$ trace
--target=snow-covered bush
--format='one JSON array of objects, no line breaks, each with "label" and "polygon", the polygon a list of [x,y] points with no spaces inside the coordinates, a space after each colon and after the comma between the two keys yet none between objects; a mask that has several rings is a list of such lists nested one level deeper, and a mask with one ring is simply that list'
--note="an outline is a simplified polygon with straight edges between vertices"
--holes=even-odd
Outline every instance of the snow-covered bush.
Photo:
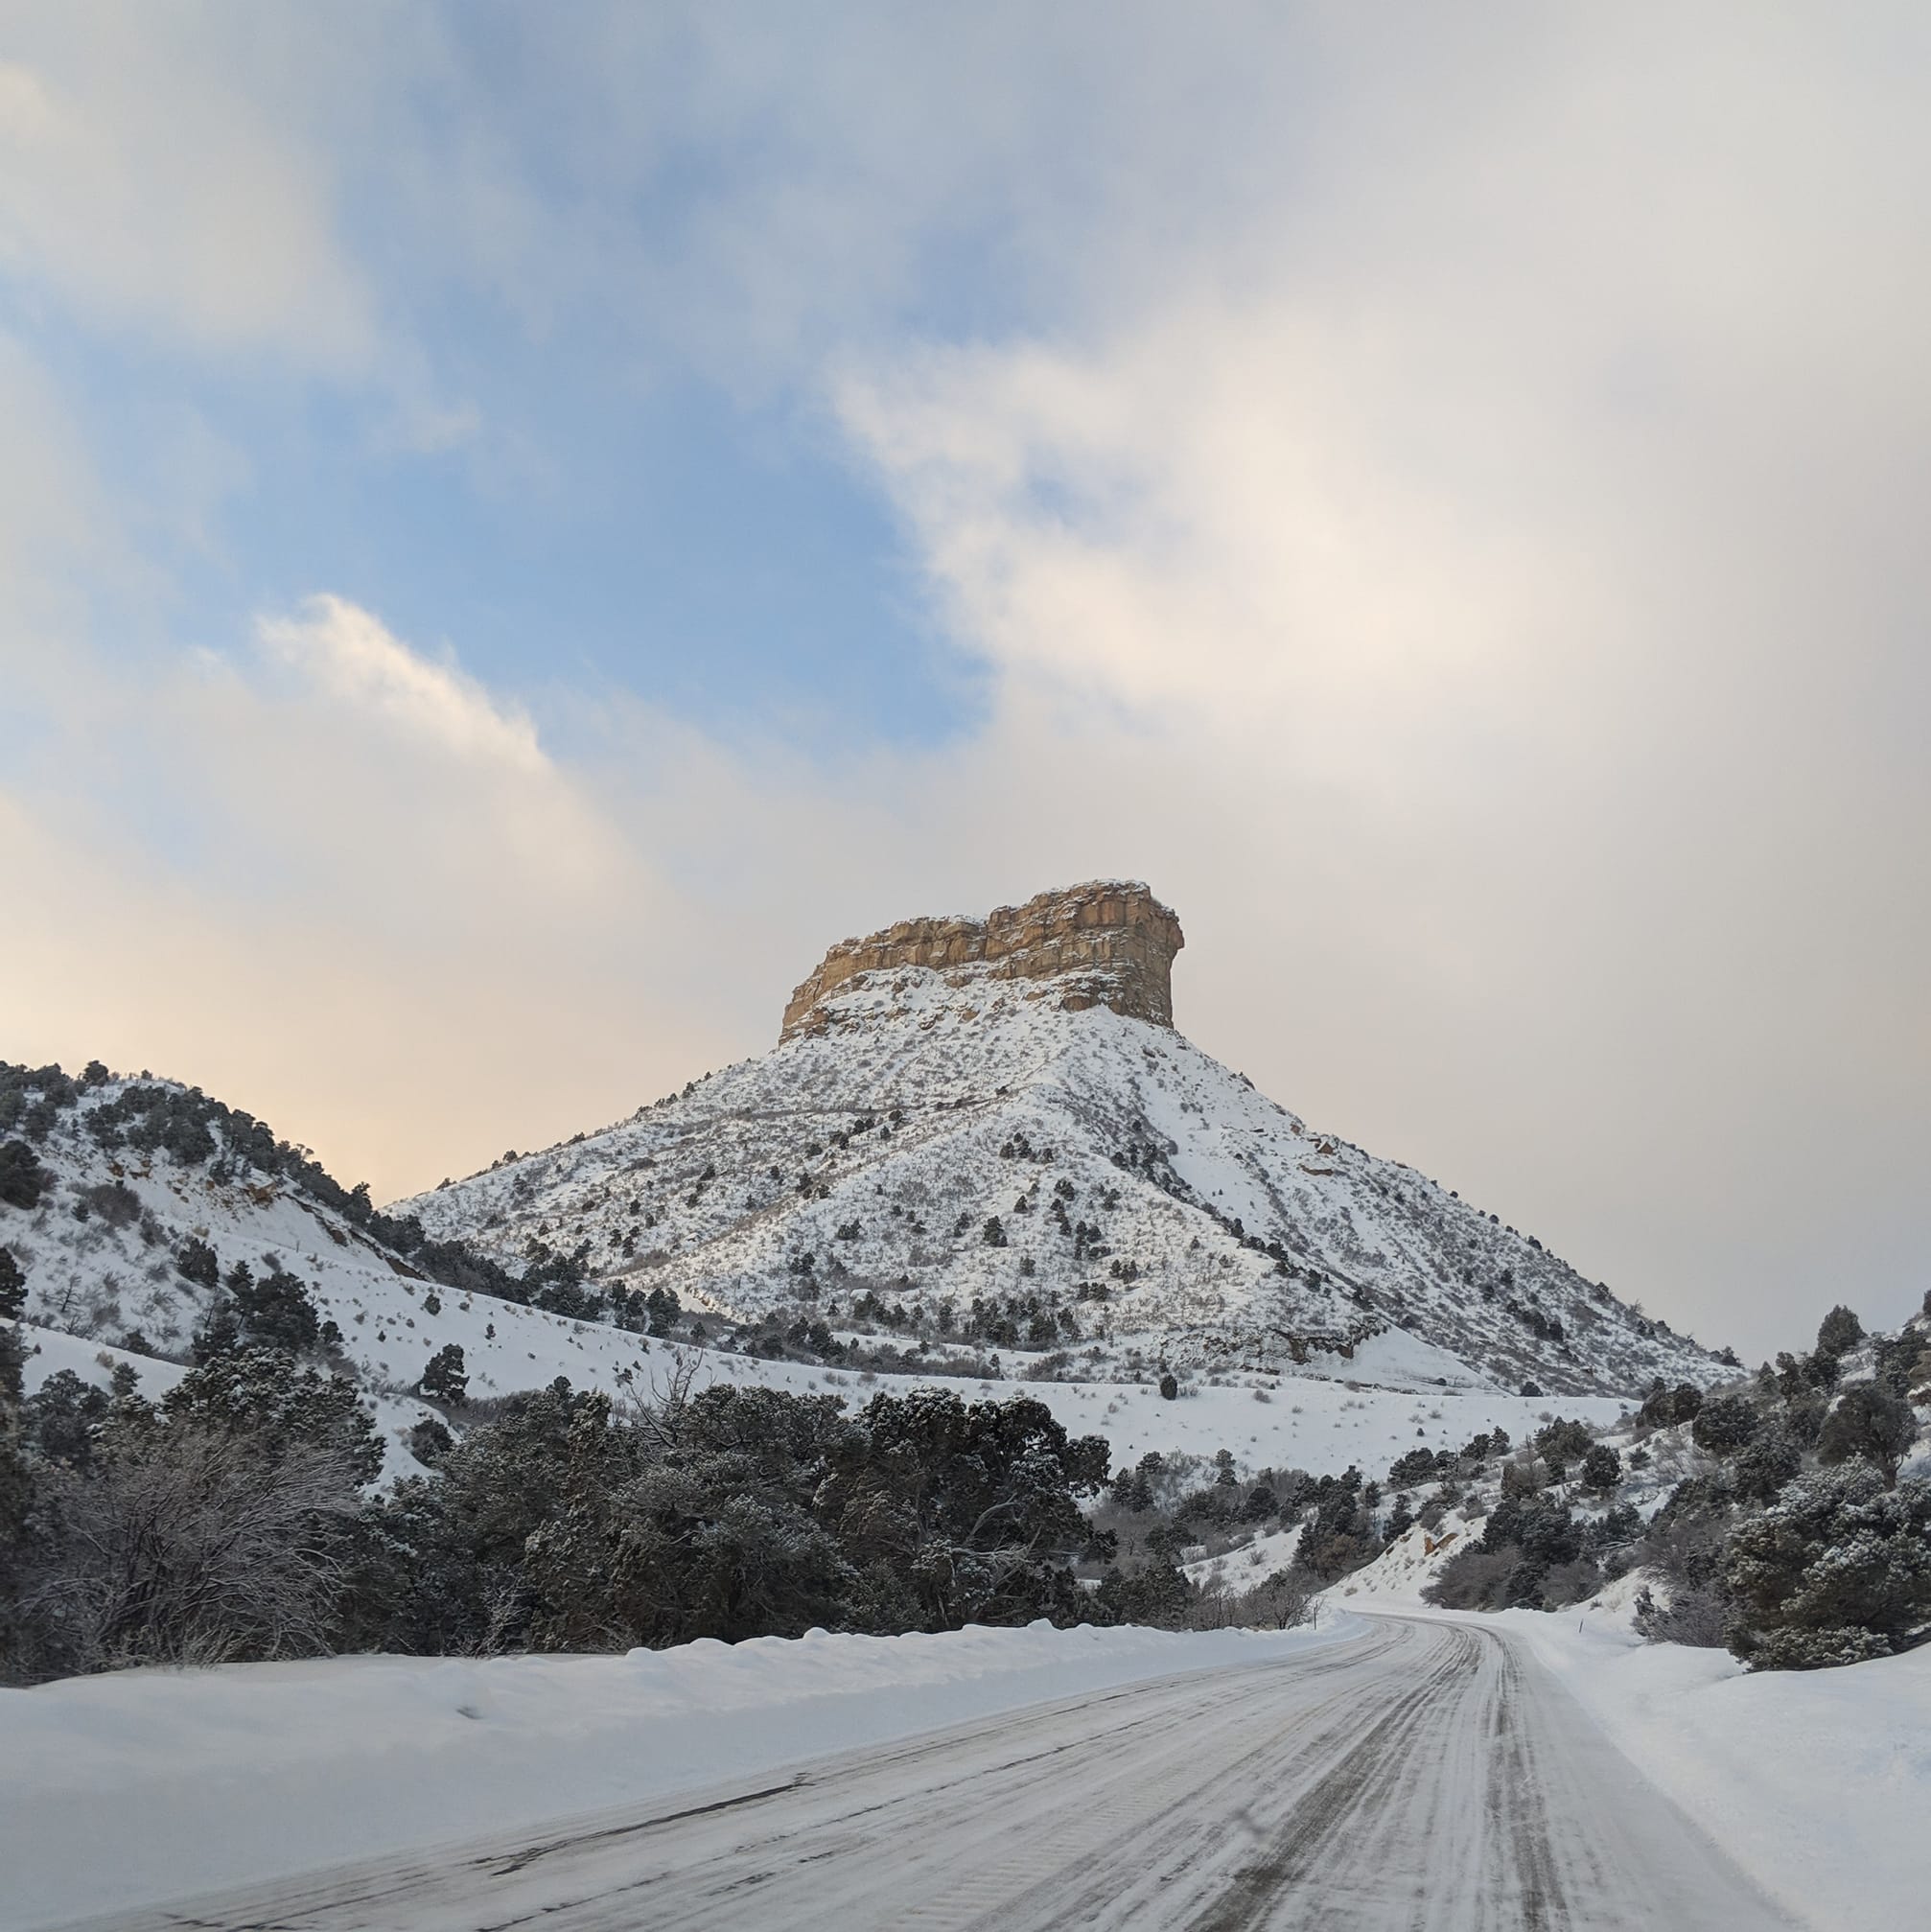
[{"label": "snow-covered bush", "polygon": [[1723,1560],[1720,1582],[1733,1609],[1727,1638],[1733,1652],[1757,1669],[1813,1668],[1879,1657],[1908,1647],[1931,1626],[1931,1483],[1908,1480],[1887,1490],[1881,1471],[1858,1460],[1793,1482],[1775,1504],[1732,1531]]}]

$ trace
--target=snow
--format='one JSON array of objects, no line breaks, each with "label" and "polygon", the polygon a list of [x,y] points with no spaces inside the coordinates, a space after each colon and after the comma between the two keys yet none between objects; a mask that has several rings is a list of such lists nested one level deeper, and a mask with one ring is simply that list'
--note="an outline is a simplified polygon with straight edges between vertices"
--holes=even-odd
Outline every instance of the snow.
[{"label": "snow", "polygon": [[[1519,1437],[1554,1412],[1614,1422],[1618,1393],[1514,1394],[1531,1371],[1544,1387],[1638,1393],[1655,1372],[1712,1380],[1710,1359],[1613,1302],[1539,1246],[1407,1169],[1314,1131],[1175,1034],[1096,1008],[1071,1015],[1006,982],[960,992],[930,972],[867,976],[837,1001],[835,1029],[729,1069],[614,1128],[402,1204],[517,1264],[532,1237],[565,1252],[587,1241],[592,1277],[637,1290],[674,1287],[691,1311],[824,1315],[844,1336],[982,1357],[936,1333],[937,1304],[1032,1295],[1080,1327],[1057,1347],[1001,1348],[993,1380],[862,1371],[713,1349],[688,1360],[695,1378],[840,1394],[850,1404],[939,1381],[967,1396],[1036,1396],[1074,1432],[1105,1434],[1117,1465],[1148,1454],[1233,1455],[1239,1467],[1380,1474],[1404,1449],[1454,1447],[1498,1425]],[[52,1182],[37,1209],[0,1213],[0,1237],[26,1270],[36,1381],[61,1367],[105,1383],[107,1362],[129,1362],[151,1395],[177,1380],[211,1296],[179,1276],[174,1259],[190,1234],[259,1271],[272,1256],[305,1282],[383,1428],[391,1478],[415,1471],[407,1435],[428,1409],[411,1392],[435,1350],[459,1344],[477,1398],[569,1380],[622,1398],[666,1387],[688,1353],[614,1326],[439,1288],[291,1179],[98,1146],[83,1123],[127,1083],[114,1081],[86,1091],[37,1147]],[[73,1218],[77,1197],[111,1178],[134,1193],[139,1216]],[[907,1312],[909,1325],[870,1338],[851,1307],[868,1292]],[[1567,1342],[1538,1339],[1505,1305],[1515,1294],[1566,1324]],[[797,1299],[793,1260],[817,1257],[817,1298]],[[1180,1371],[1180,1400],[1158,1397],[1163,1362]],[[1005,1248],[979,1239],[991,1212],[1011,1230]],[[634,1259],[622,1251],[643,1213],[655,1220]]]},{"label": "snow", "polygon": [[1454,1553],[1480,1535],[1484,1520],[1478,1515],[1470,1520],[1457,1511],[1450,1511],[1432,1531],[1415,1525],[1388,1546],[1370,1565],[1351,1573],[1322,1593],[1323,1599],[1344,1607],[1358,1599],[1378,1600],[1405,1608],[1420,1605],[1421,1593]]},{"label": "snow", "polygon": [[[862,974],[828,1004],[830,1028],[719,1072],[623,1122],[397,1204],[438,1235],[461,1237],[518,1266],[532,1238],[564,1254],[587,1244],[593,1275],[636,1290],[673,1288],[687,1305],[740,1317],[808,1315],[873,1293],[907,1315],[883,1340],[943,1342],[938,1305],[1037,1295],[1078,1327],[1024,1352],[1064,1357],[1072,1373],[1103,1382],[1165,1362],[1179,1369],[1262,1368],[1421,1388],[1640,1393],[1656,1375],[1708,1382],[1723,1373],[1702,1350],[1627,1309],[1541,1245],[1408,1168],[1314,1130],[1173,1031],[1097,1008],[1068,1014],[1038,983],[950,984],[933,970]],[[1003,1221],[1004,1245],[981,1238],[989,1216]]]},{"label": "snow", "polygon": [[1902,1927],[1925,1920],[1925,1822],[1931,1818],[1931,1648],[1837,1669],[1749,1674],[1724,1651],[1645,1643],[1629,1629],[1625,1604],[1635,1586],[1630,1579],[1606,1604],[1563,1614],[1502,1612],[1631,1760],[1732,1853],[1780,1902],[1821,1932],[1854,1925]]},{"label": "snow", "polygon": [[1189,1581],[1198,1585],[1219,1580],[1235,1592],[1249,1591],[1274,1572],[1288,1567],[1297,1549],[1305,1525],[1297,1523],[1287,1528],[1265,1532],[1223,1553],[1197,1558],[1181,1564],[1180,1569]]},{"label": "snow", "polygon": [[[416,1470],[405,1445],[409,1427],[430,1410],[407,1393],[432,1353],[450,1341],[463,1347],[473,1397],[544,1385],[558,1377],[620,1397],[663,1390],[687,1364],[699,1386],[716,1381],[840,1395],[856,1408],[874,1394],[931,1385],[935,1377],[853,1371],[684,1346],[482,1295],[466,1296],[411,1276],[341,1217],[288,1188],[219,1181],[160,1155],[125,1167],[124,1177],[165,1233],[151,1246],[138,1229],[76,1223],[51,1200],[33,1215],[10,1214],[4,1233],[28,1273],[32,1336],[43,1352],[29,1362],[29,1382],[63,1366],[105,1385],[102,1357],[134,1365],[149,1395],[164,1392],[183,1371],[179,1364],[113,1345],[133,1325],[153,1347],[183,1357],[205,1298],[172,1270],[171,1252],[189,1232],[212,1243],[225,1263],[276,1255],[310,1286],[318,1312],[342,1330],[342,1352],[379,1413],[392,1477]],[[1613,1423],[1624,1405],[1609,1397],[1521,1397],[1491,1385],[1434,1386],[1435,1354],[1414,1336],[1390,1330],[1360,1345],[1354,1359],[1286,1375],[1249,1370],[1189,1380],[1179,1400],[1163,1401],[1152,1381],[948,1380],[967,1400],[1035,1396],[1074,1433],[1106,1435],[1117,1467],[1152,1451],[1210,1457],[1225,1446],[1243,1470],[1295,1467],[1336,1475],[1351,1465],[1377,1476],[1405,1449],[1455,1447],[1500,1424],[1518,1438],[1555,1412]],[[105,1174],[97,1149],[56,1139],[41,1156],[69,1184],[97,1181]],[[1012,1355],[1012,1371],[1037,1358]]]},{"label": "snow", "polygon": [[693,1644],[617,1657],[516,1657],[483,1660],[369,1657],[176,1671],[145,1669],[0,1693],[0,1867],[7,1874],[4,1924],[23,1928],[388,1851],[431,1845],[756,1776],[810,1757],[888,1741],[1071,1696],[1216,1667],[1270,1661],[1339,1641],[1361,1626],[1340,1621],[1318,1632],[987,1629],[886,1638],[826,1635]]},{"label": "snow", "polygon": [[1627,1757],[1803,1923],[1829,1932],[1850,1925],[1901,1926],[1923,1922],[1924,1820],[1931,1815],[1931,1646],[1896,1658],[1817,1672],[1749,1673],[1724,1650],[1647,1643],[1632,1628],[1631,1608],[1643,1580],[1639,1571],[1617,1579],[1586,1605],[1556,1614],[1514,1609],[1490,1617],[1424,1606],[1419,1592],[1465,1537],[1481,1529],[1452,1514],[1434,1534],[1435,1551],[1426,1554],[1422,1530],[1409,1531],[1370,1566],[1325,1592],[1323,1601],[1338,1609],[1499,1625],[1522,1637]]},{"label": "snow", "polygon": [[84,1384],[105,1389],[110,1386],[112,1369],[123,1365],[134,1372],[142,1393],[150,1400],[158,1400],[187,1373],[182,1365],[88,1340],[73,1335],[22,1322],[15,1326],[26,1353],[22,1373],[23,1391],[32,1396],[52,1377],[63,1371],[73,1373]]}]

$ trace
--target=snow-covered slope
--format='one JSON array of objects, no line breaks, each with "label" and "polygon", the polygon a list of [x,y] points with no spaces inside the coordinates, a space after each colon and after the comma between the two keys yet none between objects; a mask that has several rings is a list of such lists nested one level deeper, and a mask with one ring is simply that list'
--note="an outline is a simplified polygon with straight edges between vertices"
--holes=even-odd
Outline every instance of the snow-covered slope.
[{"label": "snow-covered slope", "polygon": [[1315,1131],[1173,1031],[1098,1007],[1068,1013],[1026,985],[913,967],[863,974],[825,1008],[823,1028],[714,1075],[615,1126],[396,1205],[436,1235],[459,1236],[511,1265],[547,1252],[577,1256],[592,1278],[633,1291],[674,1290],[684,1305],[743,1319],[776,1315],[941,1349],[964,1342],[997,1351],[1007,1370],[1106,1380],[1158,1366],[1361,1377],[1398,1385],[1627,1395],[1658,1376],[1710,1382],[1725,1372],[1705,1350],[1618,1302],[1541,1245],[1408,1168]]},{"label": "snow-covered slope", "polygon": [[[0,1244],[24,1272],[28,1387],[63,1369],[105,1386],[114,1365],[131,1366],[151,1397],[177,1381],[194,1335],[221,1296],[181,1274],[179,1261],[191,1237],[212,1248],[223,1274],[242,1262],[261,1277],[279,1265],[301,1283],[321,1322],[334,1323],[331,1356],[366,1392],[386,1440],[386,1478],[415,1471],[406,1444],[411,1425],[431,1412],[412,1393],[432,1355],[451,1342],[462,1348],[471,1397],[496,1396],[567,1378],[576,1386],[646,1397],[686,1377],[841,1396],[853,1405],[927,1381],[675,1342],[430,1280],[414,1260],[383,1244],[342,1203],[354,1200],[258,1126],[170,1082],[101,1078],[49,1109],[31,1086],[33,1152],[43,1177],[33,1206],[0,1204]],[[1227,1447],[1242,1466],[1377,1471],[1408,1447],[1450,1448],[1500,1424],[1519,1437],[1550,1413],[1549,1402],[1489,1386],[1417,1389],[1411,1338],[1393,1329],[1360,1346],[1344,1379],[1230,1371],[1190,1380],[1178,1400],[1164,1400],[1152,1381],[1023,1380],[1027,1354],[1010,1357],[1010,1378],[961,1384],[969,1399],[1035,1395],[1076,1434],[1105,1434],[1117,1463],[1132,1463],[1150,1450],[1207,1457]],[[94,1117],[154,1102],[135,1117],[189,1123],[152,1147],[141,1128],[115,1140]],[[1616,1400],[1567,1398],[1562,1410],[1606,1424],[1619,1411]]]}]

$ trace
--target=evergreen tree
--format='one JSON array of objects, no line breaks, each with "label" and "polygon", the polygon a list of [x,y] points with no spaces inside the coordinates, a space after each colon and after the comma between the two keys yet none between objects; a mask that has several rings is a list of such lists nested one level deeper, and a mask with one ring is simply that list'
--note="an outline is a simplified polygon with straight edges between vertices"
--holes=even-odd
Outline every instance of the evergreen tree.
[{"label": "evergreen tree", "polygon": [[38,1205],[47,1181],[47,1173],[26,1141],[15,1139],[0,1145],[0,1203],[22,1209],[31,1209]]},{"label": "evergreen tree", "polygon": [[184,1280],[211,1291],[218,1285],[220,1274],[219,1258],[213,1246],[199,1238],[190,1235],[175,1255],[175,1270]]},{"label": "evergreen tree", "polygon": [[428,1363],[418,1385],[422,1394],[431,1400],[459,1405],[467,1400],[468,1383],[464,1351],[457,1343],[448,1343],[436,1352]]},{"label": "evergreen tree", "polygon": [[267,1273],[257,1280],[242,1264],[229,1276],[236,1315],[249,1343],[297,1355],[316,1348],[321,1338],[321,1321],[304,1283],[272,1259]]},{"label": "evergreen tree", "polygon": [[193,1336],[190,1346],[191,1358],[198,1367],[242,1348],[244,1338],[233,1296],[224,1292],[218,1299]]},{"label": "evergreen tree", "polygon": [[1887,1484],[1896,1482],[1899,1461],[1909,1450],[1916,1434],[1916,1422],[1910,1405],[1892,1396],[1873,1383],[1860,1383],[1848,1389],[1825,1420],[1817,1444],[1819,1459],[1830,1466],[1860,1455],[1883,1470]]},{"label": "evergreen tree", "polygon": [[1736,1391],[1710,1396],[1702,1404],[1691,1426],[1692,1438],[1698,1447],[1716,1455],[1729,1455],[1751,1440],[1762,1424],[1762,1415],[1749,1395]]},{"label": "evergreen tree", "polygon": [[1847,1306],[1840,1304],[1831,1309],[1820,1325],[1816,1343],[1817,1353],[1832,1357],[1840,1357],[1853,1348],[1864,1338],[1865,1332],[1857,1315]]},{"label": "evergreen tree", "polygon": [[26,1294],[26,1276],[11,1250],[0,1246],[0,1318],[19,1319],[24,1314]]},{"label": "evergreen tree", "polygon": [[1606,1495],[1619,1484],[1622,1477],[1621,1459],[1617,1452],[1608,1444],[1598,1443],[1593,1445],[1583,1458],[1580,1473],[1581,1481],[1585,1489],[1597,1495]]},{"label": "evergreen tree", "polygon": [[1769,1503],[1801,1470],[1803,1453],[1794,1433],[1786,1427],[1776,1425],[1766,1427],[1733,1455],[1730,1474],[1739,1499],[1759,1503]]},{"label": "evergreen tree", "polygon": [[1880,1473],[1862,1460],[1791,1483],[1775,1505],[1733,1530],[1723,1559],[1722,1585],[1734,1610],[1725,1635],[1731,1650],[1754,1668],[1814,1668],[1887,1655],[1911,1643],[1931,1620],[1931,1483],[1905,1480],[1887,1490]]}]

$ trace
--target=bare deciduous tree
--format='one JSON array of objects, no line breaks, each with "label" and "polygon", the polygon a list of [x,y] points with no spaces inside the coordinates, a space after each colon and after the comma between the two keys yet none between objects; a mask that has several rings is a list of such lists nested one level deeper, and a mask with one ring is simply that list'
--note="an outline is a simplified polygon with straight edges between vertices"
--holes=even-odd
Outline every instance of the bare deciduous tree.
[{"label": "bare deciduous tree", "polygon": [[333,1611],[345,1575],[346,1528],[359,1503],[355,1474],[347,1456],[300,1445],[270,1460],[246,1437],[176,1428],[155,1432],[138,1455],[110,1455],[86,1476],[55,1469],[46,1487],[52,1534],[22,1594],[25,1621],[60,1651],[60,1668],[85,1672],[132,1664],[205,1664],[234,1660],[316,1654],[327,1649]]}]

